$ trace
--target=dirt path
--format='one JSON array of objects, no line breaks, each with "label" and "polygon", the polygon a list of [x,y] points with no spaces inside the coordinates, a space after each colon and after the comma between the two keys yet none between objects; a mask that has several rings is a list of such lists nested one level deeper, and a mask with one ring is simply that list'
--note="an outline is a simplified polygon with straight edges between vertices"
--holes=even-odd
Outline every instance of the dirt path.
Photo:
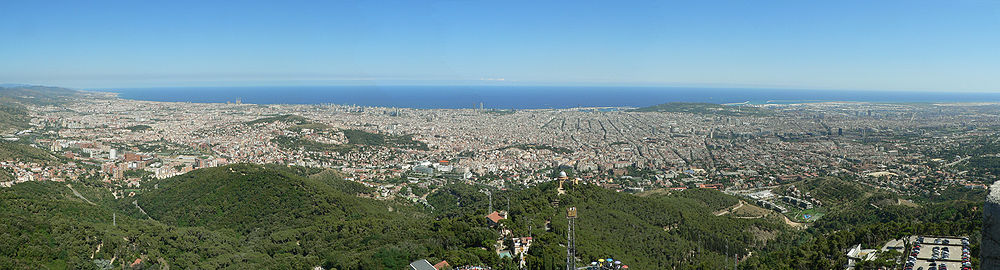
[{"label": "dirt path", "polygon": [[740,204],[735,207],[734,207],[729,211],[735,211],[741,208],[745,205],[744,202],[745,201],[740,200],[739,203]]},{"label": "dirt path", "polygon": [[138,209],[138,210],[146,216],[151,220],[153,219],[138,205],[137,200],[134,200],[133,203]]},{"label": "dirt path", "polygon": [[90,257],[90,259],[93,259],[95,257],[96,253],[100,252],[101,249],[103,245],[103,240],[97,247],[95,251],[94,251]]},{"label": "dirt path", "polygon": [[782,214],[781,215],[785,223],[786,224],[794,228],[798,229],[802,229],[806,227],[806,224],[802,223],[799,223],[791,221],[788,217]]},{"label": "dirt path", "polygon": [[168,264],[165,259],[161,258],[157,258],[159,259],[157,260],[161,266],[161,270],[168,270],[170,269]]},{"label": "dirt path", "polygon": [[424,199],[422,200],[426,201],[427,196],[438,190],[438,188],[434,188],[434,189],[426,193],[419,198]]},{"label": "dirt path", "polygon": [[72,191],[75,196],[79,198],[92,205],[97,205],[86,198],[84,197],[83,197],[81,193],[80,193],[71,186],[71,184],[67,184],[66,186]]},{"label": "dirt path", "polygon": [[744,203],[741,199],[738,204],[723,210],[717,211],[713,214],[716,216],[719,216],[731,213],[733,211],[735,211],[739,209],[744,206]]}]

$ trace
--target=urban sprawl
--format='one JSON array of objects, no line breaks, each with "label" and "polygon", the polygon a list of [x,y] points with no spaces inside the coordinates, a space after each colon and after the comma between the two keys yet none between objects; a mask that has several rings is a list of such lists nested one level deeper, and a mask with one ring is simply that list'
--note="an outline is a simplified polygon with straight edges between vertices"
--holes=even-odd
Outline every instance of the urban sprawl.
[{"label": "urban sprawl", "polygon": [[635,111],[630,108],[586,108],[525,110],[463,109],[418,109],[333,105],[262,105],[230,103],[192,103],[125,100],[109,93],[94,93],[63,106],[30,106],[32,127],[3,139],[16,141],[22,136],[34,136],[34,146],[56,152],[71,161],[47,164],[6,159],[1,165],[15,177],[2,186],[27,181],[65,181],[87,176],[118,184],[115,196],[128,196],[129,188],[142,185],[144,179],[167,178],[196,169],[234,163],[271,163],[339,169],[347,178],[375,188],[374,198],[386,199],[403,198],[422,203],[429,189],[454,181],[488,185],[501,189],[552,181],[564,172],[577,181],[624,192],[639,192],[657,189],[712,188],[745,197],[766,208],[782,212],[807,210],[824,204],[792,187],[777,189],[777,185],[809,177],[835,176],[852,178],[866,185],[907,195],[931,195],[951,187],[985,188],[986,174],[964,170],[962,164],[976,155],[948,155],[946,150],[984,139],[995,140],[1000,121],[995,104],[884,104],[849,102],[743,105],[760,108],[762,113],[743,113],[709,105],[696,112]]}]

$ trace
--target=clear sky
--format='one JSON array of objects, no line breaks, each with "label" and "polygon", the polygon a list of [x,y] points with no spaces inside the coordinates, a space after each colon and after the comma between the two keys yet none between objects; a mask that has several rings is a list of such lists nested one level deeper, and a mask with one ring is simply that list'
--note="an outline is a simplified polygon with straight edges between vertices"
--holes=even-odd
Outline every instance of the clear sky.
[{"label": "clear sky", "polygon": [[756,1],[397,1],[127,1],[0,1],[0,83],[29,83],[83,88],[112,87],[254,85],[399,84],[622,85],[641,85],[955,91],[1000,91],[1000,0]]}]

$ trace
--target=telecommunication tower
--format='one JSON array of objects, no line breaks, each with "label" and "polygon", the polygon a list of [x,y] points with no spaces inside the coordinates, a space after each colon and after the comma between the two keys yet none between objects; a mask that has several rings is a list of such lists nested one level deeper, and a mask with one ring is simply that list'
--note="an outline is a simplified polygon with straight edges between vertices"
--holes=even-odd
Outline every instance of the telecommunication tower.
[{"label": "telecommunication tower", "polygon": [[566,270],[576,270],[575,263],[575,220],[577,216],[577,211],[575,207],[570,207],[567,211],[568,224],[567,239],[568,240],[567,247],[567,255]]}]

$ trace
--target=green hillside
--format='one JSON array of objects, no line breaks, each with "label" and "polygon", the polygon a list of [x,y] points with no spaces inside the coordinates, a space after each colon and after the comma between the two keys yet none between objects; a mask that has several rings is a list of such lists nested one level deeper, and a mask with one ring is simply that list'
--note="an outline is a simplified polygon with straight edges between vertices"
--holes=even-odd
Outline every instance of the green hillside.
[{"label": "green hillside", "polygon": [[[165,265],[177,269],[301,269],[319,265],[329,269],[402,269],[411,261],[423,258],[433,261],[447,260],[453,265],[488,265],[498,269],[515,269],[511,259],[501,259],[491,250],[499,234],[485,222],[490,203],[482,185],[450,184],[437,189],[427,197],[430,208],[401,201],[382,201],[355,196],[372,191],[360,184],[343,180],[336,171],[288,166],[238,164],[206,169],[142,185],[137,196],[115,200],[101,181],[73,182],[73,187],[93,204],[77,197],[63,182],[31,182],[0,189],[0,269],[93,269],[114,259],[113,268],[142,257],[144,269],[158,269]],[[722,269],[732,267],[732,256],[750,257],[739,264],[741,269],[832,269],[845,263],[842,250],[856,243],[870,244],[914,233],[975,235],[982,217],[975,207],[983,202],[958,200],[925,203],[917,207],[893,204],[894,196],[852,185],[864,195],[854,200],[846,199],[806,230],[791,230],[777,214],[751,220],[712,213],[738,204],[738,199],[717,191],[701,189],[635,196],[590,185],[566,185],[566,194],[558,195],[556,183],[544,183],[536,187],[493,191],[493,209],[510,211],[509,219],[501,221],[516,236],[532,236],[536,239],[528,255],[528,269],[557,269],[565,266],[567,221],[566,207],[576,207],[580,216],[576,221],[577,256],[582,264],[598,258],[614,257],[637,269]],[[846,187],[839,179],[823,179],[802,186],[819,195],[819,190]]]},{"label": "green hillside", "polygon": [[[152,219],[176,227],[202,227],[241,239],[236,244],[264,254],[271,258],[289,257],[298,262],[324,266],[328,269],[400,269],[416,258],[446,258],[455,262],[480,263],[495,256],[477,255],[496,234],[484,228],[486,222],[478,219],[436,219],[423,210],[407,203],[359,198],[354,194],[370,192],[366,187],[340,179],[336,172],[295,167],[237,164],[217,168],[203,169],[154,183],[159,188],[147,189],[136,198]],[[455,237],[441,237],[446,231],[455,233]]]},{"label": "green hillside", "polygon": [[244,123],[250,125],[265,124],[277,122],[284,122],[298,125],[310,123],[310,122],[307,118],[297,115],[288,114],[284,115],[280,115],[272,116],[261,118]]},{"label": "green hillside", "polygon": [[[34,147],[20,141],[13,141],[0,140],[0,161],[16,161],[42,163],[48,163],[58,161],[59,158],[47,150]],[[12,178],[11,172],[4,170],[0,170],[0,181],[6,181]]]},{"label": "green hillside", "polygon": [[345,193],[326,182],[293,174],[292,172],[255,165],[241,164],[217,168],[200,170],[159,182],[159,188],[137,196],[139,202],[153,219],[176,226],[204,226],[211,229],[232,229],[242,234],[246,234],[258,229],[303,226],[312,222],[311,217],[322,216],[385,218],[388,212],[377,204]]},{"label": "green hillside", "polygon": [[41,149],[18,141],[12,142],[10,141],[0,140],[0,160],[18,160],[28,162],[38,162],[40,163],[58,160],[58,157],[54,156],[52,153],[45,149]]},{"label": "green hillside", "polygon": [[[115,201],[99,181],[73,184],[76,189],[96,203],[92,205],[78,198],[62,183],[31,182],[0,190],[0,225],[6,242],[0,250],[0,269],[93,268],[96,260],[116,260],[114,266],[143,257],[150,269],[163,264],[179,269],[255,268],[272,269],[305,268],[317,265],[330,269],[401,269],[414,259],[447,260],[454,265],[474,264],[494,266],[498,269],[513,269],[513,261],[500,259],[490,250],[498,234],[485,223],[488,200],[475,186],[458,184],[439,189],[428,198],[435,207],[423,208],[408,203],[367,199],[352,195],[369,191],[365,187],[347,183],[335,172],[295,167],[238,164],[206,169],[144,185],[137,196]],[[577,186],[561,197],[563,206],[551,206],[556,193],[552,184],[498,194],[495,198],[510,197],[511,219],[506,222],[517,235],[533,235],[538,239],[530,255],[531,269],[550,269],[565,262],[565,205],[579,207],[578,238],[579,254],[582,261],[612,255],[642,269],[709,267],[722,266],[726,250],[754,249],[766,242],[766,234],[784,229],[772,220],[739,220],[711,215],[718,204],[727,202],[728,195],[715,193],[639,197],[590,186]],[[111,226],[111,214],[117,215],[117,226]],[[133,201],[150,215],[141,214]],[[691,250],[701,251],[693,255],[684,255]],[[545,221],[551,222],[549,231],[545,229]],[[734,243],[752,243],[748,247]]]},{"label": "green hillside", "polygon": [[[778,235],[774,243],[746,261],[740,269],[831,269],[838,268],[847,263],[846,250],[858,243],[871,248],[890,240],[912,235],[969,235],[972,243],[973,254],[978,254],[978,235],[982,227],[982,207],[984,197],[980,196],[975,199],[932,200],[918,197],[903,198],[898,195],[868,187],[849,180],[827,177],[822,177],[794,183],[804,192],[809,192],[824,203],[824,207],[830,211],[804,231],[790,231]],[[909,199],[920,204],[900,203],[901,199]],[[979,260],[973,256],[972,263],[977,266]]]},{"label": "green hillside", "polygon": [[[337,145],[318,142],[294,136],[279,136],[270,140],[286,149],[297,149],[302,148],[307,151],[322,152],[347,152],[355,149],[359,146],[381,146],[402,148],[406,149],[429,150],[428,146],[424,143],[413,139],[412,135],[388,135],[353,129],[345,129],[338,131],[343,133],[348,140],[347,144],[341,145]],[[315,131],[329,131],[331,127],[325,124],[313,122],[302,116],[288,114],[266,117],[244,123],[250,125],[254,125],[278,122],[283,122],[292,124],[292,126],[286,129],[293,132],[300,132],[304,129],[311,129]]]},{"label": "green hillside", "polygon": [[343,132],[349,143],[355,145],[380,146],[387,146],[408,149],[425,150],[429,150],[428,146],[424,143],[413,139],[412,135],[389,135],[373,133],[361,130],[345,129]]},{"label": "green hillside", "polygon": [[24,129],[30,127],[27,116],[28,114],[27,110],[22,106],[10,100],[11,99],[0,98],[0,132],[10,132]]},{"label": "green hillside", "polygon": [[308,176],[311,178],[329,185],[335,189],[345,193],[353,195],[366,194],[373,192],[374,189],[357,182],[343,180],[343,175],[338,171],[331,169],[326,169]]},{"label": "green hillside", "polygon": [[[577,230],[577,253],[581,264],[600,258],[614,257],[637,269],[726,269],[726,253],[745,254],[766,245],[771,236],[787,229],[777,219],[738,219],[725,216],[714,216],[717,206],[729,202],[736,204],[735,198],[717,191],[695,190],[675,193],[664,196],[639,197],[590,185],[578,185],[570,187],[565,195],[557,195],[555,183],[547,183],[533,188],[494,194],[494,203],[501,209],[506,207],[506,198],[510,199],[510,220],[506,222],[516,236],[534,235],[536,242],[530,251],[529,269],[557,269],[565,267],[565,246],[567,225],[566,208],[572,205],[578,209]],[[487,207],[486,196],[471,187],[451,186],[431,195],[428,199],[443,216],[462,216],[471,213],[484,214]],[[551,205],[556,200],[560,201],[558,207]],[[551,230],[545,230],[547,221]]]},{"label": "green hillside", "polygon": [[[97,264],[92,260],[115,260],[114,267],[144,257],[144,268],[155,269],[164,264],[177,269],[304,269],[319,265],[329,269],[400,269],[416,258],[443,258],[454,256],[454,262],[480,263],[483,244],[495,237],[479,220],[445,219],[437,220],[408,204],[364,199],[347,194],[337,189],[354,188],[329,174],[308,178],[315,170],[285,167],[238,164],[218,168],[204,169],[146,186],[137,197],[108,202],[106,189],[74,182],[74,187],[87,197],[102,193],[101,198],[90,197],[97,204],[90,204],[74,196],[64,184],[52,182],[29,182],[0,190],[0,235],[0,269],[93,269]],[[133,200],[150,214],[148,218],[133,205]],[[443,230],[457,233],[454,237],[439,237]],[[117,215],[117,226],[112,226],[112,214]]]},{"label": "green hillside", "polygon": [[[234,243],[235,239],[203,228],[182,228],[170,227],[154,221],[135,219],[119,213],[113,218],[114,208],[92,205],[74,196],[72,192],[64,183],[50,182],[28,182],[0,189],[0,269],[98,269],[96,261],[104,263],[116,260],[116,267],[126,260],[130,261],[140,258],[148,259],[140,266],[150,269],[160,269],[157,259],[169,259],[169,266],[185,268],[219,269],[238,261],[243,265],[263,266],[280,264],[270,258],[246,251]],[[74,185],[75,189],[85,194],[100,193],[101,188]]]},{"label": "green hillside", "polygon": [[866,188],[856,182],[830,177],[822,177],[818,178],[812,178],[806,179],[796,184],[803,192],[807,192],[827,205],[838,206],[853,203],[872,195],[874,191]]}]

